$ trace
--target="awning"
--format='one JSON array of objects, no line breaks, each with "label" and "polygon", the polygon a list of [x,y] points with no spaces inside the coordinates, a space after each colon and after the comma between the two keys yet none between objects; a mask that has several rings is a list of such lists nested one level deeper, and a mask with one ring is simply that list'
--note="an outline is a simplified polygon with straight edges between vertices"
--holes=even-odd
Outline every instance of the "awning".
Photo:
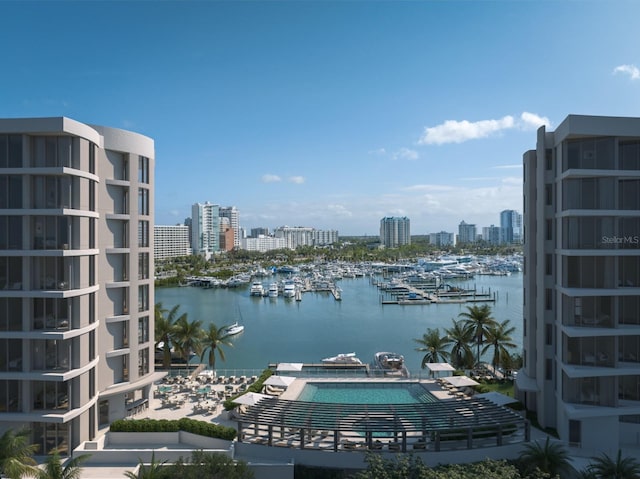
[{"label": "awning", "polygon": [[244,405],[254,405],[266,398],[272,398],[272,396],[264,394],[252,392],[249,392],[245,394],[238,397],[233,400],[234,403]]},{"label": "awning", "polygon": [[287,387],[297,379],[295,377],[287,376],[272,375],[263,383],[266,385],[276,386],[279,387]]},{"label": "awning", "polygon": [[279,371],[301,371],[303,367],[303,363],[278,363],[276,370]]},{"label": "awning", "polygon": [[454,367],[448,363],[426,363],[426,368],[433,372],[451,371],[455,371]]},{"label": "awning", "polygon": [[521,370],[518,373],[515,380],[515,385],[519,391],[533,392],[537,392],[540,390],[537,383],[536,379],[528,376]]},{"label": "awning", "polygon": [[442,379],[456,387],[475,386],[480,384],[478,382],[466,376],[450,376]]}]

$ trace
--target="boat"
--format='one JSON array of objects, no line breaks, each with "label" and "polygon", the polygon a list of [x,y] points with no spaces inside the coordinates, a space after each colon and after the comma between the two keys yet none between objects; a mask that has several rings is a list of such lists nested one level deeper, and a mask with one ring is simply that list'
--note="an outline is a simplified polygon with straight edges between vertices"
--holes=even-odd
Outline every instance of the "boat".
[{"label": "boat", "polygon": [[250,290],[250,295],[253,296],[257,296],[262,297],[264,294],[264,288],[262,283],[258,281],[252,283]]},{"label": "boat", "polygon": [[239,324],[240,323],[236,322],[235,323],[225,328],[225,335],[229,336],[238,334],[244,331],[244,326]]},{"label": "boat", "polygon": [[291,298],[295,297],[296,292],[296,288],[295,283],[291,281],[287,281],[284,286],[283,295],[286,298]]},{"label": "boat", "polygon": [[381,369],[387,371],[398,371],[402,369],[404,365],[404,357],[399,354],[391,352],[377,352],[375,355],[375,364]]},{"label": "boat", "polygon": [[335,356],[322,359],[322,364],[362,364],[361,360],[356,357],[356,352],[350,353],[341,353]]},{"label": "boat", "polygon": [[268,292],[268,296],[272,298],[274,298],[278,297],[279,293],[279,289],[278,284],[274,282],[269,285]]}]

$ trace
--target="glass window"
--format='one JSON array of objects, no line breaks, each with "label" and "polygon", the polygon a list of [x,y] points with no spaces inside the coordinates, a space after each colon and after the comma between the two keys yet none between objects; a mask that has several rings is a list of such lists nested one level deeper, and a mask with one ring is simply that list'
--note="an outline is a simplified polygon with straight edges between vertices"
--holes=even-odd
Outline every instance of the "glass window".
[{"label": "glass window", "polygon": [[0,331],[18,331],[22,330],[22,298],[4,297],[6,298],[0,298]]},{"label": "glass window", "polygon": [[138,288],[138,312],[149,311],[149,285],[140,285]]},{"label": "glass window", "polygon": [[18,412],[22,411],[22,386],[21,381],[13,380],[0,380],[0,412]]},{"label": "glass window", "polygon": [[61,424],[55,423],[33,423],[31,428],[33,437],[31,442],[39,446],[38,453],[44,455],[48,454],[54,449],[58,451],[61,456],[69,455],[69,433],[70,423],[65,423]]},{"label": "glass window", "polygon": [[13,168],[19,168],[23,166],[22,147],[22,135],[8,135],[8,167]]},{"label": "glass window", "polygon": [[5,208],[17,209],[22,208],[22,177],[17,175],[0,175],[0,209],[7,209]]},{"label": "glass window", "polygon": [[22,217],[18,216],[0,216],[0,249],[22,249]]},{"label": "glass window", "polygon": [[149,247],[149,221],[143,220],[138,221],[138,247]]},{"label": "glass window", "polygon": [[22,339],[10,339],[0,338],[0,371],[22,371]]},{"label": "glass window", "polygon": [[139,259],[138,264],[138,279],[149,279],[149,253],[139,253],[138,255]]},{"label": "glass window", "polygon": [[142,215],[149,215],[149,190],[144,188],[139,188],[138,214]]},{"label": "glass window", "polygon": [[144,316],[138,319],[138,343],[141,344],[145,343],[149,341],[149,316]]},{"label": "glass window", "polygon": [[149,182],[149,158],[143,156],[139,156],[138,163],[138,182],[148,184]]},{"label": "glass window", "polygon": [[23,290],[22,277],[22,257],[10,257],[0,256],[0,290]]},{"label": "glass window", "polygon": [[142,376],[149,373],[149,348],[142,349],[138,353],[138,376]]}]

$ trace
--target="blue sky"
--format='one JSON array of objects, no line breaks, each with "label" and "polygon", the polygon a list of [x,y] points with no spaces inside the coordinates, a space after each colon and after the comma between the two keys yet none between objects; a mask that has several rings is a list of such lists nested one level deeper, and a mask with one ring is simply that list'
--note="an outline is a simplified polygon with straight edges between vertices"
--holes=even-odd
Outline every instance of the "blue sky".
[{"label": "blue sky", "polygon": [[556,127],[568,114],[640,116],[640,28],[640,3],[631,1],[300,1],[137,1],[2,2],[0,117],[66,116],[79,121],[132,130],[154,138],[156,147],[156,224],[176,224],[190,215],[190,204],[206,201],[239,208],[242,227],[310,226],[320,229],[337,229],[341,235],[377,235],[382,216],[409,216],[412,235],[455,230],[462,220],[480,227],[498,223],[501,209],[522,210],[522,154],[535,146],[536,129],[541,123]]}]

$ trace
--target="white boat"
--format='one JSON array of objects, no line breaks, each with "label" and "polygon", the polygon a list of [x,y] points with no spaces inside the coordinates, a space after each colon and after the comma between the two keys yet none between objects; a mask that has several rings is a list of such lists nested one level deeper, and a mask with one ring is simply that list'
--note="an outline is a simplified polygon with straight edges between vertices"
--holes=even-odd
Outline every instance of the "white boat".
[{"label": "white boat", "polygon": [[388,371],[394,371],[401,370],[404,365],[404,357],[399,354],[391,352],[377,352],[375,355],[375,362],[377,366],[381,369]]},{"label": "white boat", "polygon": [[356,357],[356,352],[350,353],[341,353],[335,356],[322,359],[322,364],[362,364],[361,360]]},{"label": "white boat", "polygon": [[291,282],[292,281],[287,281],[284,286],[283,295],[286,298],[291,298],[295,297],[296,292],[296,288],[295,283]]},{"label": "white boat", "polygon": [[236,322],[235,323],[229,326],[225,329],[225,335],[229,336],[238,334],[244,331],[244,326],[239,324],[240,323]]},{"label": "white boat", "polygon": [[264,288],[262,283],[260,282],[253,282],[250,289],[250,295],[253,296],[258,296],[262,297],[264,294]]},{"label": "white boat", "polygon": [[274,298],[278,297],[279,293],[279,291],[278,284],[274,282],[269,285],[268,292],[268,296],[272,298]]}]

